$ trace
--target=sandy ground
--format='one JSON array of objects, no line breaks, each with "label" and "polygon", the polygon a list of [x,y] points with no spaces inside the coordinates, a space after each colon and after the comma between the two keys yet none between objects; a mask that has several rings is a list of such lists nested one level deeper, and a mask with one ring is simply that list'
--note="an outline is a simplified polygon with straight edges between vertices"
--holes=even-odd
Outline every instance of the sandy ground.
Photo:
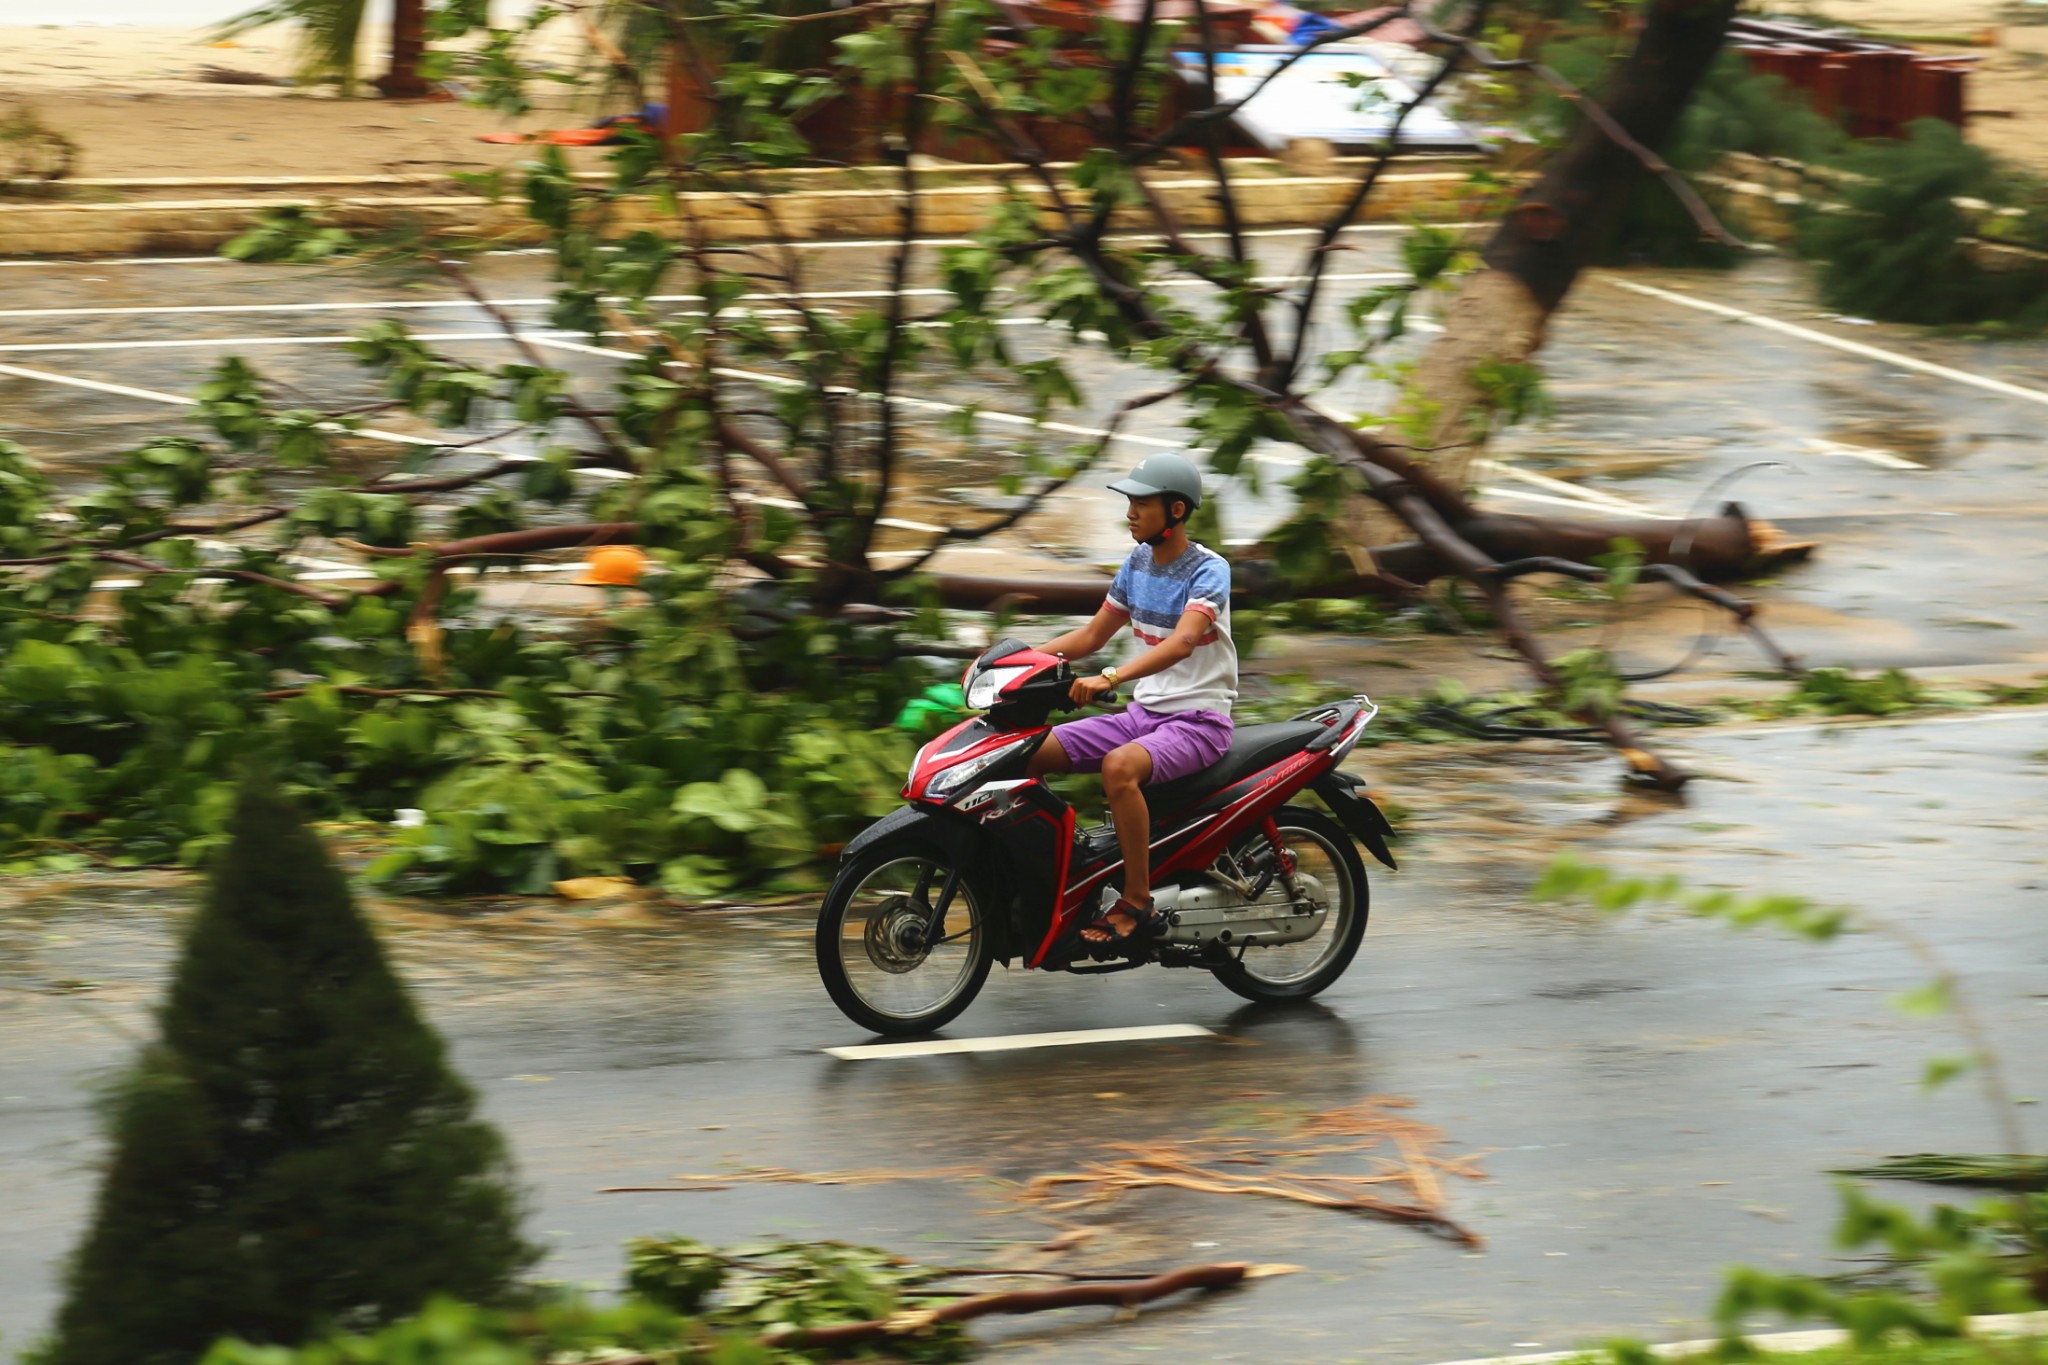
[{"label": "sandy ground", "polygon": [[[74,176],[96,178],[419,174],[485,168],[521,159],[527,149],[478,142],[477,135],[495,130],[582,126],[598,113],[566,97],[519,120],[448,101],[343,100],[309,89],[211,83],[201,78],[208,67],[288,80],[295,68],[291,34],[280,27],[257,30],[229,43],[213,42],[205,30],[122,27],[0,27],[8,57],[0,88],[0,105],[28,106],[49,127],[71,138],[81,150]],[[383,52],[383,38],[377,34],[365,50]]]},{"label": "sandy ground", "polygon": [[[0,82],[0,106],[29,104],[46,124],[78,142],[81,154],[75,177],[370,175],[486,168],[523,157],[523,149],[479,143],[476,135],[501,128],[581,127],[603,111],[565,91],[555,104],[516,121],[451,102],[342,101],[310,90],[210,83],[201,79],[203,68],[216,67],[286,79],[293,70],[291,34],[277,27],[252,32],[230,44],[211,43],[205,29],[72,26],[0,27],[8,58]],[[2000,154],[2048,173],[2048,0],[1817,0],[1813,15],[1902,33],[1959,34],[1998,29],[1998,46],[1957,49],[1983,58],[1970,90],[1972,139]],[[382,35],[372,35],[365,52],[382,53]],[[574,40],[565,28],[558,45]],[[373,75],[379,58],[364,62]]]},{"label": "sandy ground", "polygon": [[1996,30],[1996,45],[1964,47],[1918,44],[1929,51],[1981,57],[1968,89],[1970,139],[1996,154],[2035,171],[2048,174],[2048,0],[1820,0],[1809,8],[1815,17],[1903,35],[1967,35]]}]

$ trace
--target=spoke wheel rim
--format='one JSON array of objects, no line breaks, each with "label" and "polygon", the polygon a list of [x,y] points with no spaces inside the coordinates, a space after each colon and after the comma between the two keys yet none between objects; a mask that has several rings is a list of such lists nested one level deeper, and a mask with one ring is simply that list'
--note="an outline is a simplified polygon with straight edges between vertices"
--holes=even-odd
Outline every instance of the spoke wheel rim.
[{"label": "spoke wheel rim", "polygon": [[1241,970],[1266,986],[1281,988],[1296,985],[1316,975],[1343,947],[1358,909],[1356,889],[1350,881],[1341,850],[1316,831],[1284,825],[1280,829],[1283,843],[1295,856],[1299,873],[1315,879],[1323,889],[1325,919],[1315,935],[1295,942],[1246,949],[1239,960]]},{"label": "spoke wheel rim", "polygon": [[889,1018],[914,1020],[944,1009],[972,984],[981,949],[982,919],[967,878],[960,878],[941,925],[929,924],[950,869],[932,859],[908,856],[883,864],[867,874],[847,897],[834,941],[841,971],[849,988],[866,1007]]}]

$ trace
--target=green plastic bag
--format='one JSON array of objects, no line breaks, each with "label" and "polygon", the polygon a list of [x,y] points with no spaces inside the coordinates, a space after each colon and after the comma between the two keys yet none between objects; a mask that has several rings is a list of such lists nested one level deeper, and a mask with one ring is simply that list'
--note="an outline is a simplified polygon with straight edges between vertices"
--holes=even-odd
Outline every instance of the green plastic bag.
[{"label": "green plastic bag", "polygon": [[966,715],[965,699],[961,686],[953,683],[932,685],[905,704],[894,721],[895,728],[913,732],[925,731],[935,721],[946,722]]}]

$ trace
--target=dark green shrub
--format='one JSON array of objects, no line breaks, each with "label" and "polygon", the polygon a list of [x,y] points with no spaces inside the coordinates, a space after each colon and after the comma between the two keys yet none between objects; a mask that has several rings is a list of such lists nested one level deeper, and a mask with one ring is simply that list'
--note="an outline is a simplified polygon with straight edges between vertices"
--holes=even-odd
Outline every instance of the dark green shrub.
[{"label": "dark green shrub", "polygon": [[226,1334],[261,1343],[296,1344],[324,1331],[370,1327],[415,1312],[436,1293],[490,1303],[537,1254],[519,1237],[517,1200],[502,1139],[474,1114],[473,1092],[447,1067],[442,1043],[418,1015],[317,839],[267,779],[241,786],[205,903],[193,921],[160,1018],[161,1034],[109,1093],[104,1106],[112,1149],[91,1227],[67,1271],[67,1297],[43,1365],[188,1365]]},{"label": "dark green shrub", "polygon": [[1909,124],[1909,140],[1864,142],[1845,158],[1840,211],[1811,213],[1801,228],[1800,250],[1820,262],[1819,285],[1824,302],[1839,311],[1882,320],[1928,325],[1999,323],[2024,331],[2048,325],[2048,263],[2016,255],[1995,262],[1972,240],[1984,222],[2001,219],[1960,200],[2027,210],[2014,245],[2038,247],[2044,218],[2048,218],[2048,187],[2006,173],[1988,153],[1967,143],[1956,128],[1933,119]]}]

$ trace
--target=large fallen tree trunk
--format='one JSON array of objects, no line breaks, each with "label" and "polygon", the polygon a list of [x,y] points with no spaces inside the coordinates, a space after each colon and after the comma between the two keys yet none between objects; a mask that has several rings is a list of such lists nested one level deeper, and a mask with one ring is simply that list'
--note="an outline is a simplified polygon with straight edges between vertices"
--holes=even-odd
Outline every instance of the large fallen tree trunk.
[{"label": "large fallen tree trunk", "polygon": [[[1454,525],[1460,536],[1498,562],[1550,557],[1585,562],[1610,552],[1617,538],[1636,542],[1646,564],[1675,566],[1706,582],[1733,582],[1807,557],[1811,543],[1782,541],[1771,524],[1749,518],[1739,504],[1729,503],[1714,517],[1689,520],[1652,519],[1588,522],[1485,513]],[[1397,602],[1413,598],[1423,585],[1458,572],[1457,566],[1422,542],[1408,541],[1370,550],[1371,571],[1322,580],[1290,581],[1278,574],[1262,554],[1233,558],[1236,604],[1253,606],[1304,597],[1375,597]],[[946,606],[977,611],[1005,607],[1024,613],[1087,614],[1099,608],[1109,582],[1107,575],[1004,576],[939,573],[931,577],[938,599]]]}]

